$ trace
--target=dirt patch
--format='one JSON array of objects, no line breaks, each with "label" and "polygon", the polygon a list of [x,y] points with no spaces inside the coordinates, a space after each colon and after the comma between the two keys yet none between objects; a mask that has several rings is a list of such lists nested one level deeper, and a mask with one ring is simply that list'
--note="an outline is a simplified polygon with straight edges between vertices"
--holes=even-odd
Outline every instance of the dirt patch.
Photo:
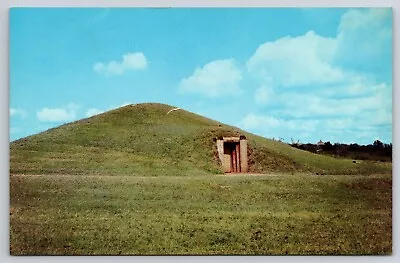
[{"label": "dirt patch", "polygon": [[271,174],[255,173],[226,173],[224,174],[219,175],[222,176],[231,177],[236,176],[279,176],[275,174]]},{"label": "dirt patch", "polygon": [[11,177],[36,177],[45,176],[47,175],[32,174],[10,174]]}]

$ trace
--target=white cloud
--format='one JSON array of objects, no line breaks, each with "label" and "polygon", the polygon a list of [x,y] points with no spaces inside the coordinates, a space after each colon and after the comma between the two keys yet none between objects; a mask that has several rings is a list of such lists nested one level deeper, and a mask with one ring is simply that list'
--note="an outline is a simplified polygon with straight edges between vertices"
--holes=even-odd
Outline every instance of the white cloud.
[{"label": "white cloud", "polygon": [[263,126],[267,126],[271,128],[275,128],[279,126],[280,124],[279,120],[274,117],[268,116],[260,116],[250,113],[244,117],[241,123],[242,127],[245,129],[258,129]]},{"label": "white cloud", "polygon": [[345,117],[343,118],[332,118],[324,120],[325,125],[322,127],[328,130],[343,130],[351,128],[354,125],[355,121],[353,118]]},{"label": "white cloud", "polygon": [[259,46],[255,52],[247,62],[246,67],[249,72],[264,80],[265,84],[272,84],[284,87],[309,85],[316,84],[326,84],[337,83],[343,81],[345,77],[345,73],[340,69],[334,66],[330,63],[334,56],[336,48],[336,40],[332,38],[327,38],[319,36],[311,30],[304,35],[296,37],[287,37],[279,39],[274,42],[267,42]]},{"label": "white cloud", "polygon": [[[322,96],[312,93],[286,92],[275,94],[269,98],[273,107],[268,109],[272,116],[283,116],[290,119],[296,118],[303,119],[326,119],[344,117],[355,119],[363,118],[365,124],[372,125],[391,125],[392,111],[391,95],[392,87],[383,82],[382,84],[364,87],[363,90],[370,90],[366,95],[355,97],[332,97]],[[349,123],[348,128],[351,128],[351,123]]]},{"label": "white cloud", "polygon": [[322,86],[319,90],[314,90],[314,94],[324,97],[363,97],[371,95],[375,93],[375,89],[376,85],[373,82],[366,79],[361,76],[355,76],[346,83],[339,85],[332,86],[326,87]]},{"label": "white cloud", "polygon": [[287,120],[271,116],[255,115],[257,114],[250,113],[243,118],[241,122],[241,126],[245,129],[253,130],[257,130],[271,132],[275,130],[280,129],[295,131],[311,132],[315,131],[319,122],[318,120]]},{"label": "white cloud", "polygon": [[37,112],[37,117],[40,121],[45,122],[62,122],[71,121],[75,119],[76,119],[76,113],[79,106],[73,103],[69,103],[66,107],[60,108],[44,108],[41,110]]},{"label": "white cloud", "polygon": [[373,112],[370,117],[372,120],[372,124],[375,125],[392,125],[392,111],[384,108],[378,110]]},{"label": "white cloud", "polygon": [[91,108],[87,109],[86,113],[85,114],[86,117],[89,117],[103,113],[107,111],[113,110],[119,108],[130,105],[134,105],[134,103],[130,102],[124,102],[117,106],[111,106],[104,110],[102,109],[95,108]]},{"label": "white cloud", "polygon": [[238,83],[242,80],[242,75],[235,62],[233,59],[227,59],[225,60],[216,60],[211,62],[200,68],[196,68],[194,72],[191,76],[181,80],[179,89],[183,92],[194,93],[200,94],[212,98],[218,97],[223,95],[226,96],[231,96],[240,94],[241,90]]},{"label": "white cloud", "polygon": [[67,121],[71,120],[76,116],[74,115],[69,113],[66,109],[56,108],[44,108],[39,112],[38,111],[37,116],[40,121],[51,122],[56,122]]},{"label": "white cloud", "polygon": [[264,84],[282,87],[306,86],[315,85],[329,85],[343,83],[348,86],[356,79],[363,78],[362,71],[368,70],[373,73],[379,70],[389,72],[391,65],[391,43],[392,37],[391,18],[392,12],[390,8],[373,8],[369,9],[356,9],[346,12],[341,19],[337,35],[331,38],[320,36],[311,30],[303,35],[292,37],[288,36],[277,40],[261,44],[247,62],[246,67],[251,74],[263,80]]},{"label": "white cloud", "polygon": [[122,62],[113,61],[106,63],[98,62],[94,64],[93,69],[97,74],[103,74],[108,76],[115,75],[121,75],[125,72],[130,70],[132,71],[139,70],[143,70],[147,68],[148,63],[146,58],[144,54],[140,52],[130,53],[124,54]]},{"label": "white cloud", "polygon": [[87,116],[85,117],[89,117],[103,113],[105,111],[95,108],[91,108],[87,110],[85,115]]},{"label": "white cloud", "polygon": [[272,87],[266,86],[264,85],[262,86],[256,90],[255,95],[255,100],[258,104],[262,104],[264,105],[273,100],[275,96],[276,96]]},{"label": "white cloud", "polygon": [[12,116],[20,116],[21,118],[25,118],[27,116],[27,112],[25,110],[16,108],[10,108],[9,115]]},{"label": "white cloud", "polygon": [[340,24],[338,28],[336,63],[348,67],[354,67],[356,68],[361,66],[365,69],[371,70],[375,72],[381,68],[383,60],[387,67],[391,67],[392,49],[392,12],[391,8],[371,8],[369,9],[356,9],[348,11],[342,16]]},{"label": "white cloud", "polygon": [[119,106],[117,107],[122,107],[127,106],[132,104],[134,103],[128,102],[124,102]]},{"label": "white cloud", "polygon": [[359,30],[365,28],[371,28],[369,27],[379,28],[382,26],[384,21],[391,18],[391,8],[364,8],[362,9],[355,9],[347,11],[342,17],[339,26],[339,31],[342,32],[348,30]]},{"label": "white cloud", "polygon": [[324,141],[339,142],[350,143],[360,139],[365,143],[371,143],[376,136],[381,136],[385,141],[390,140],[391,136],[390,131],[383,131],[376,127],[373,119],[366,116],[360,118],[342,117],[336,117],[324,119],[286,119],[275,117],[271,115],[264,115],[249,113],[243,118],[239,124],[240,128],[271,138],[284,138],[286,142],[290,142],[290,138],[304,142],[315,142],[320,139]]},{"label": "white cloud", "polygon": [[[310,137],[303,137],[305,133],[312,134],[314,139],[319,137],[324,140],[344,142],[350,138],[353,140],[363,140],[364,144],[372,142],[374,136],[381,136],[387,140],[391,140],[392,111],[391,94],[392,87],[384,83],[366,88],[375,91],[368,96],[345,98],[340,98],[320,97],[313,94],[285,93],[279,94],[272,98],[279,107],[270,109],[268,115],[251,113],[246,115],[241,121],[239,126],[244,129],[269,137],[284,137],[287,139],[293,137],[297,139],[306,140],[310,141]],[[390,128],[382,128],[383,125]]]},{"label": "white cloud", "polygon": [[[256,104],[263,107],[268,114],[250,114],[243,118],[241,124],[243,128],[261,132],[265,135],[277,136],[281,134],[291,135],[306,134],[318,135],[322,138],[371,138],[380,134],[389,139],[392,122],[392,90],[390,74],[391,68],[390,64],[391,46],[391,9],[357,9],[346,12],[342,17],[336,36],[332,38],[322,37],[311,31],[302,36],[281,38],[273,42],[267,42],[259,46],[246,64],[246,68],[260,87],[254,91],[254,100]],[[361,136],[361,131],[368,131],[369,135]],[[387,74],[377,76],[379,70]]]},{"label": "white cloud", "polygon": [[125,102],[121,103],[122,104],[116,106],[114,105],[115,106],[111,106],[106,110],[111,110],[123,107],[130,105],[134,105],[134,103],[130,102]]}]

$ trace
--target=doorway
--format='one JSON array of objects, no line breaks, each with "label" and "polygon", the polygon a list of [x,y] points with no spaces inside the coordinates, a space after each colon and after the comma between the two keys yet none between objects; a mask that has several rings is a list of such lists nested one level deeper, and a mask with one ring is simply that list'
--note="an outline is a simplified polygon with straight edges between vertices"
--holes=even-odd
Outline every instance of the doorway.
[{"label": "doorway", "polygon": [[239,142],[224,142],[224,154],[227,161],[230,164],[230,168],[228,172],[235,173],[241,172],[240,155],[240,146]]},{"label": "doorway", "polygon": [[228,173],[248,173],[248,155],[247,140],[245,136],[241,135],[240,137],[225,137],[215,138],[219,160],[220,160],[223,172]]}]

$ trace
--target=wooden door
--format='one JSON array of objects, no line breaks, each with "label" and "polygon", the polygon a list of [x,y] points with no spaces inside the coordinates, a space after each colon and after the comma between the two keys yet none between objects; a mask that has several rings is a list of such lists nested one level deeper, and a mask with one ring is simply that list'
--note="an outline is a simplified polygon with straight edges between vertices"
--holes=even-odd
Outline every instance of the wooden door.
[{"label": "wooden door", "polygon": [[231,155],[232,164],[232,168],[231,171],[233,172],[237,172],[237,163],[236,152],[236,148],[237,147],[233,148]]},{"label": "wooden door", "polygon": [[237,172],[241,172],[241,166],[240,161],[241,163],[240,156],[240,144],[238,143],[237,142],[235,146],[236,148],[236,170]]}]

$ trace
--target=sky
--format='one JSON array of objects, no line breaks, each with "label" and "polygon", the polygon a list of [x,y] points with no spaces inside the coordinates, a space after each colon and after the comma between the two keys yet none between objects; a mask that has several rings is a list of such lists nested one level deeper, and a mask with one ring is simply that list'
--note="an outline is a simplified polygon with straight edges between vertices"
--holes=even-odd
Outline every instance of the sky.
[{"label": "sky", "polygon": [[10,12],[10,141],[38,133],[69,122],[88,117],[125,105],[148,102],[164,103],[190,111],[268,138],[280,139],[286,142],[294,141],[315,143],[320,140],[331,142],[369,144],[378,139],[385,143],[392,143],[392,8],[313,8],[82,8],[12,8]]}]

